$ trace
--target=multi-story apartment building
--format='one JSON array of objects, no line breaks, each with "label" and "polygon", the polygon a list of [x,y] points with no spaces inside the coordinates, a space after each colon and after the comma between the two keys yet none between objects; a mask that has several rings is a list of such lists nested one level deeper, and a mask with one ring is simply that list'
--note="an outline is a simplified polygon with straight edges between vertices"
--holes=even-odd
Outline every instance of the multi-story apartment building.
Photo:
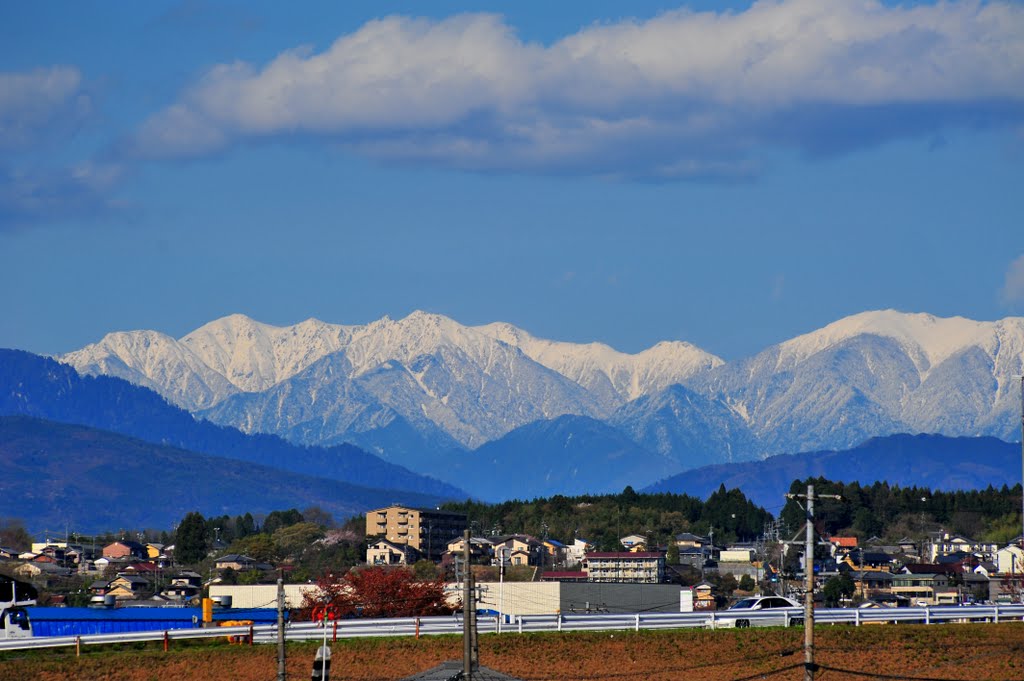
[{"label": "multi-story apartment building", "polygon": [[661,552],[592,552],[585,555],[582,568],[587,572],[589,582],[648,583],[655,584],[664,581],[665,559]]},{"label": "multi-story apartment building", "polygon": [[438,560],[446,549],[449,541],[461,535],[467,525],[467,517],[463,514],[432,509],[422,509],[395,505],[367,512],[366,519],[366,537],[382,537],[395,544],[405,544],[415,549],[422,555],[431,560]]}]

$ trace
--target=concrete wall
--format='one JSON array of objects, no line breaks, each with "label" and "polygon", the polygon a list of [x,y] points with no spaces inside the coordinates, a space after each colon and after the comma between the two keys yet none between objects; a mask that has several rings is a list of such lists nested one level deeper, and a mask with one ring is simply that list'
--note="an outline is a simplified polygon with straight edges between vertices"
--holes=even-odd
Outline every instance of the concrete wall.
[{"label": "concrete wall", "polygon": [[[210,598],[227,595],[232,597],[232,608],[276,608],[277,588],[276,584],[271,585],[211,585],[210,590]],[[284,584],[286,608],[300,608],[306,591],[316,592],[316,585],[302,584]]]},{"label": "concrete wall", "polygon": [[500,585],[494,581],[479,584],[481,598],[477,609],[502,612],[512,617],[518,615],[553,614],[560,612],[564,614],[592,612],[624,613],[645,612],[680,612],[680,587],[676,585],[554,582],[505,582],[504,588],[503,606],[499,597]]},{"label": "concrete wall", "polygon": [[553,614],[560,609],[560,588],[563,584],[556,582],[504,582],[503,603],[500,598],[501,588],[498,582],[479,582],[480,600],[477,605],[478,610],[492,610],[512,615]]}]

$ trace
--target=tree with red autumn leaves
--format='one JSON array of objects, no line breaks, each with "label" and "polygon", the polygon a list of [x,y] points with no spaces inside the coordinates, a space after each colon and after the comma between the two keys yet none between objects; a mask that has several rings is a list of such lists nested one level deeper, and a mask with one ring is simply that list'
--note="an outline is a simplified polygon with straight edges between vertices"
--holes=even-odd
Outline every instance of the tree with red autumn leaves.
[{"label": "tree with red autumn leaves", "polygon": [[316,581],[317,589],[305,595],[298,615],[300,619],[321,619],[326,611],[328,619],[356,616],[375,618],[386,617],[405,617],[450,614],[458,608],[448,602],[445,592],[445,585],[442,579],[418,580],[410,569],[399,567],[367,567],[351,569],[343,578],[338,579],[332,575],[325,575]]}]

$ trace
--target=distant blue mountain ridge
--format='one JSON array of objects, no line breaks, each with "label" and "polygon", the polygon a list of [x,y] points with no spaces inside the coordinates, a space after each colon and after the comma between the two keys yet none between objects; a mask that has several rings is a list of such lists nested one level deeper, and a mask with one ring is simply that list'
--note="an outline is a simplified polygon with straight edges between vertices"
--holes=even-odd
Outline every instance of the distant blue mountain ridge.
[{"label": "distant blue mountain ridge", "polygon": [[0,416],[0,509],[0,516],[20,518],[35,535],[56,527],[86,534],[116,531],[120,528],[168,529],[190,512],[197,511],[207,516],[269,513],[274,510],[319,507],[339,520],[393,503],[397,497],[408,505],[432,507],[442,501],[441,497],[404,491],[372,489],[332,479],[300,474],[237,460],[231,460],[152,443],[103,430],[21,416]]},{"label": "distant blue mountain ridge", "polygon": [[711,465],[678,474],[643,488],[643,492],[664,492],[687,493],[704,499],[723,484],[728,488],[739,488],[755,503],[769,509],[781,506],[793,480],[820,477],[842,482],[867,484],[883,481],[903,487],[918,486],[939,490],[984,489],[990,485],[997,488],[1021,482],[1022,453],[1020,444],[1008,443],[992,437],[949,437],[938,435],[915,435],[900,434],[870,439],[852,449],[837,451],[832,450],[773,456],[760,461]]},{"label": "distant blue mountain ridge", "polygon": [[346,444],[328,447],[308,447],[292,444],[272,435],[247,435],[235,429],[196,419],[189,412],[171,405],[157,393],[117,378],[81,376],[71,367],[48,358],[17,350],[0,349],[0,416],[26,416],[64,423],[81,425],[121,434],[149,442],[322,478],[332,479],[370,488],[395,490],[396,500],[402,490],[444,498],[465,499],[468,493],[454,486],[385,461],[354,446]]}]

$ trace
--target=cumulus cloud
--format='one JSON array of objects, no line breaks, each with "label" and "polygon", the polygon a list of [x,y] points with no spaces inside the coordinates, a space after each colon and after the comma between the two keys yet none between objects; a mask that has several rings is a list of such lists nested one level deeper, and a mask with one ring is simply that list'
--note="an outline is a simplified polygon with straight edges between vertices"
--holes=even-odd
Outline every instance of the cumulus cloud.
[{"label": "cumulus cloud", "polygon": [[1011,263],[1006,272],[1004,285],[1002,293],[1006,302],[1011,303],[1017,303],[1024,302],[1024,255],[1021,255]]},{"label": "cumulus cloud", "polygon": [[370,22],[317,54],[305,47],[287,51],[263,66],[242,62],[214,66],[172,105],[145,121],[125,147],[135,157],[160,158],[205,155],[248,141],[271,138],[325,136],[371,157],[468,169],[619,174],[660,179],[746,178],[758,173],[760,152],[769,147],[793,149],[810,154],[837,153],[909,134],[933,137],[953,125],[1022,125],[1024,113],[1024,6],[995,2],[951,2],[911,7],[889,7],[875,0],[764,0],[739,13],[673,11],[649,20],[591,26],[546,46],[523,41],[501,17],[487,14],[461,15],[438,21],[395,17]]},{"label": "cumulus cloud", "polygon": [[49,138],[62,137],[64,132],[78,124],[91,110],[91,100],[82,90],[81,75],[77,68],[66,66],[54,66],[23,72],[0,72],[0,150],[18,150],[27,148]]}]

